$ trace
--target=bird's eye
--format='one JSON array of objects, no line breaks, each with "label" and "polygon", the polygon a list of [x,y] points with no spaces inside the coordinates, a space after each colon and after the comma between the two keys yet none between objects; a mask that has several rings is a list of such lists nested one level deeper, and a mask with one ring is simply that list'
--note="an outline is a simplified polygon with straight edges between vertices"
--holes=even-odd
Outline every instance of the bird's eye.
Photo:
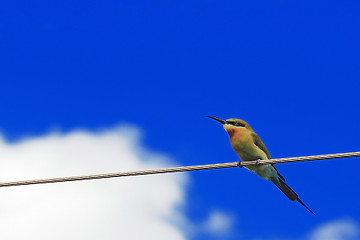
[{"label": "bird's eye", "polygon": [[233,121],[228,121],[228,123],[234,126],[239,126],[244,127],[245,125],[241,123]]}]

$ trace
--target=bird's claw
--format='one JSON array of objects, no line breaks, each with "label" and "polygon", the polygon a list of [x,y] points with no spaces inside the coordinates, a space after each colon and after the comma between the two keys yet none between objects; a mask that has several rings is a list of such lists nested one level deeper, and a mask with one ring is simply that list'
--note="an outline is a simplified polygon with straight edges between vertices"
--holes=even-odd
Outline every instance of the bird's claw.
[{"label": "bird's claw", "polygon": [[256,161],[256,165],[261,165],[261,160],[259,159],[257,160]]},{"label": "bird's claw", "polygon": [[243,167],[241,161],[238,161],[238,164],[237,164],[239,168],[242,168]]}]

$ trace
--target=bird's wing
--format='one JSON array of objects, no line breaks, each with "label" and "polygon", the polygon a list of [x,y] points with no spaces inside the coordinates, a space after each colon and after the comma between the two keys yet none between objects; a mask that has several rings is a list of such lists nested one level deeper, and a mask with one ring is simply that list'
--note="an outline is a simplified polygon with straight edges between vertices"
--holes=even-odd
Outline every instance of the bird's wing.
[{"label": "bird's wing", "polygon": [[268,159],[271,159],[271,156],[266,147],[260,138],[257,134],[253,132],[252,134],[254,141],[255,145],[261,149],[266,154]]},{"label": "bird's wing", "polygon": [[[272,158],[269,152],[264,144],[258,135],[254,132],[252,134],[254,141],[255,145],[261,149],[263,151],[264,151],[267,156],[268,159],[271,159]],[[281,175],[277,169],[274,164],[271,164],[277,172],[280,177],[285,181],[285,178]]]}]

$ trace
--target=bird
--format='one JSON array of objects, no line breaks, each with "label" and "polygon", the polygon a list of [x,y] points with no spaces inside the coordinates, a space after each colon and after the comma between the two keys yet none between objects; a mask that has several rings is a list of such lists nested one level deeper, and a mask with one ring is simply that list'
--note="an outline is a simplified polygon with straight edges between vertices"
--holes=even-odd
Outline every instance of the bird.
[{"label": "bird", "polygon": [[[205,116],[221,123],[228,134],[230,138],[230,142],[233,148],[242,161],[247,161],[262,160],[271,159],[269,152],[260,138],[250,126],[248,123],[240,119],[232,118],[225,120],[215,117],[209,116]],[[246,166],[247,169],[255,173],[261,177],[273,183],[287,196],[289,200],[298,202],[314,215],[316,214],[301,201],[299,197],[285,182],[285,178],[281,175],[277,169],[274,164],[265,164],[263,165],[254,165]]]}]

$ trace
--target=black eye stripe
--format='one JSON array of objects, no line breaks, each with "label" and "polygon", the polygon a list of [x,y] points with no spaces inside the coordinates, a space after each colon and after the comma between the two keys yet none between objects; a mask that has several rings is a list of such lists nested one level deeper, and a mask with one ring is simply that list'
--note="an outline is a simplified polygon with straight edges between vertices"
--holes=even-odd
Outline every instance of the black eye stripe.
[{"label": "black eye stripe", "polygon": [[244,127],[245,125],[241,123],[233,121],[228,121],[226,122],[234,126],[239,126]]}]

